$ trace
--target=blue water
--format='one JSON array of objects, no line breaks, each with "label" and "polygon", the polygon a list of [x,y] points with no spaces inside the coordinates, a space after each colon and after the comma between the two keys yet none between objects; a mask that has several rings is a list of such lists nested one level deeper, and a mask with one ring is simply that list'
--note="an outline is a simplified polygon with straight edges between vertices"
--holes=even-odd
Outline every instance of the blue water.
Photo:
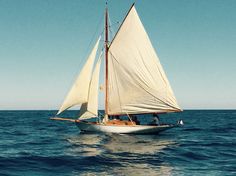
[{"label": "blue water", "polygon": [[[11,175],[15,176],[30,175],[28,176],[37,175],[41,176],[56,175],[70,176],[79,175],[220,175],[236,175],[236,111],[198,111],[184,111],[183,113],[162,115],[160,119],[165,122],[175,122],[180,118],[184,120],[185,126],[181,128],[172,129],[164,132],[158,135],[114,135],[80,134],[74,123],[48,120],[55,114],[55,111],[0,111],[0,175]],[[66,116],[75,115],[76,111],[69,111]]]}]

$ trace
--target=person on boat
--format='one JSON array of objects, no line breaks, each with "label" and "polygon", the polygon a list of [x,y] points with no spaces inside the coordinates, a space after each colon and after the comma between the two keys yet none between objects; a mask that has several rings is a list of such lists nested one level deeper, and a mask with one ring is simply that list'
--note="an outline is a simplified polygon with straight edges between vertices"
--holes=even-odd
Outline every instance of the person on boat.
[{"label": "person on boat", "polygon": [[109,116],[109,119],[112,120],[121,120],[119,116],[120,115],[112,115],[114,116]]},{"label": "person on boat", "polygon": [[153,119],[149,125],[155,125],[159,126],[160,124],[160,120],[158,115],[157,114],[153,114]]},{"label": "person on boat", "polygon": [[130,117],[132,118],[130,119],[134,122],[135,122],[136,125],[140,125],[140,121],[136,118],[138,117],[134,115]]},{"label": "person on boat", "polygon": [[115,120],[121,120],[119,116],[120,115],[114,115],[113,118]]}]

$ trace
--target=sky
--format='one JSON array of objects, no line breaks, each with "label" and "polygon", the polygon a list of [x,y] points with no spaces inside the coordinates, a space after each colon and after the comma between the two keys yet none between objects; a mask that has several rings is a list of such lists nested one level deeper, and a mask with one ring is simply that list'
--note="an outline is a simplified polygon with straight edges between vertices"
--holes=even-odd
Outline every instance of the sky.
[{"label": "sky", "polygon": [[[58,109],[77,76],[90,51],[103,28],[103,18],[105,6],[105,1],[101,0],[29,0],[0,0],[0,110],[21,110]],[[145,1],[137,0],[135,6],[152,43],[159,57],[180,106],[184,109],[236,109],[236,0],[177,0],[149,0]],[[134,1],[126,0],[109,0],[108,4],[110,21],[115,31],[118,27],[117,22],[121,22]],[[101,110],[104,102],[100,99],[99,107]]]}]

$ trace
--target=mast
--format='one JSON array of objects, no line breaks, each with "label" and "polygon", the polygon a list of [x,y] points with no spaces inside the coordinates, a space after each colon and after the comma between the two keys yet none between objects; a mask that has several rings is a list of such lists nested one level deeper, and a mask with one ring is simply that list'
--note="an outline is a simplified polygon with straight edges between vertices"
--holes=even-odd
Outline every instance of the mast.
[{"label": "mast", "polygon": [[107,1],[106,3],[105,18],[105,88],[106,86],[105,95],[105,114],[108,114],[108,14]]}]

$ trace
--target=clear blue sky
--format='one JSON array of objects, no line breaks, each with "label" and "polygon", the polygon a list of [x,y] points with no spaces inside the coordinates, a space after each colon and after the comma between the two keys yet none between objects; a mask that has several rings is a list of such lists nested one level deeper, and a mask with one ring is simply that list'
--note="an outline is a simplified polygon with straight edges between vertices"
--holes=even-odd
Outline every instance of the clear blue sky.
[{"label": "clear blue sky", "polygon": [[[71,86],[85,59],[95,39],[98,35],[96,31],[100,20],[100,31],[103,24],[101,20],[104,13],[105,2],[100,0],[5,0],[0,0],[0,100],[0,109],[58,109]],[[136,8],[162,63],[179,103],[183,109],[236,109],[236,0],[230,0],[152,0],[146,1],[136,0]],[[109,2],[109,7],[111,22],[121,21],[129,8],[133,1],[125,0],[114,0]]]}]

